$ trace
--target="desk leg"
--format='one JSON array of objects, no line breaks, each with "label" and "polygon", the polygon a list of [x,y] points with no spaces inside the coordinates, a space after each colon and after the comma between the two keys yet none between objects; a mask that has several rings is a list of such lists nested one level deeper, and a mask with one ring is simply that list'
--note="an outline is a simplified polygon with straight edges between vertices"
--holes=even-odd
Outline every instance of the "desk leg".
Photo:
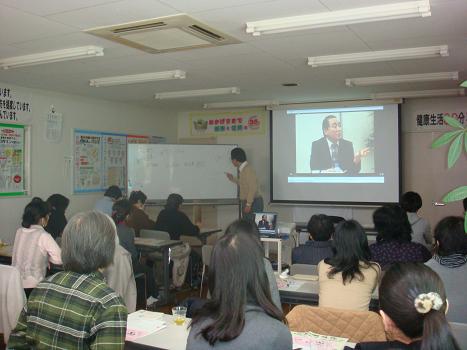
[{"label": "desk leg", "polygon": [[164,305],[168,303],[169,297],[169,249],[164,247],[163,252],[163,294],[161,299],[160,297],[159,305]]},{"label": "desk leg", "polygon": [[278,273],[281,273],[282,271],[282,241],[280,240],[276,243],[278,244],[277,255],[278,253],[278,258],[277,269]]},{"label": "desk leg", "polygon": [[269,258],[269,242],[263,242],[263,244],[265,252],[265,257],[268,258]]}]

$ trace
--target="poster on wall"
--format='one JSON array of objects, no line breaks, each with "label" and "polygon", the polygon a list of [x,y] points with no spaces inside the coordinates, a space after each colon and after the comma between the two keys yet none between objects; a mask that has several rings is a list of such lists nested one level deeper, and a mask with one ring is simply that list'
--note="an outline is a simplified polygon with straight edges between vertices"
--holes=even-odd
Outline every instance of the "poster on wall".
[{"label": "poster on wall", "polygon": [[26,191],[24,174],[25,172],[25,130],[23,125],[4,124],[0,124],[0,196],[7,196],[24,195]]},{"label": "poster on wall", "polygon": [[103,187],[102,170],[103,160],[102,141],[103,138],[102,133],[82,130],[75,130],[74,139],[74,192],[94,192],[101,191]]},{"label": "poster on wall", "polygon": [[261,109],[254,109],[252,110],[228,111],[206,112],[196,112],[190,113],[190,124],[191,136],[202,136],[206,137],[217,136],[237,136],[259,134],[264,134],[266,129],[265,126],[269,112]]},{"label": "poster on wall", "polygon": [[0,122],[30,124],[32,120],[32,105],[30,96],[19,92],[15,89],[11,87],[0,84]]},{"label": "poster on wall", "polygon": [[123,191],[126,187],[127,167],[127,143],[163,143],[167,140],[163,137],[136,135],[130,135],[107,132],[87,130],[75,129],[73,139],[74,160],[73,181],[73,193],[85,193],[105,191],[110,185],[118,185]]},{"label": "poster on wall", "polygon": [[126,135],[120,135],[103,133],[103,188],[107,188],[112,185],[116,185],[123,189],[126,184],[127,139]]}]

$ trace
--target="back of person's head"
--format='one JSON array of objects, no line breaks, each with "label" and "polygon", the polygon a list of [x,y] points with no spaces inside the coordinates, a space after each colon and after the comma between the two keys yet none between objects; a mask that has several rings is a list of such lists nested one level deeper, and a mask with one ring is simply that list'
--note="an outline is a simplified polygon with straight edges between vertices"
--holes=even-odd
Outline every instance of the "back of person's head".
[{"label": "back of person's head", "polygon": [[34,197],[31,202],[27,204],[24,210],[22,218],[22,226],[25,228],[30,228],[31,225],[39,225],[42,218],[48,219],[50,212],[50,206],[44,201],[38,197]]},{"label": "back of person's head", "polygon": [[205,325],[200,334],[212,345],[219,341],[228,341],[234,339],[240,335],[245,323],[245,308],[247,303],[259,306],[267,315],[284,322],[284,315],[272,302],[268,280],[265,268],[262,248],[258,240],[252,235],[237,233],[225,235],[219,239],[214,247],[211,257],[208,281],[209,289],[212,299],[193,316],[192,326],[206,318],[213,318],[211,322]]},{"label": "back of person's head", "polygon": [[245,162],[247,159],[245,151],[241,148],[238,147],[231,150],[231,160],[236,160],[241,163]]},{"label": "back of person's head", "polygon": [[167,209],[177,209],[181,206],[183,202],[183,198],[180,194],[172,193],[168,196],[165,207]]},{"label": "back of person's head", "polygon": [[61,254],[64,270],[84,274],[90,273],[105,268],[111,264],[114,256],[116,235],[116,230],[114,222],[106,215],[98,211],[89,211],[76,214],[69,221],[64,230],[62,237],[62,252]]},{"label": "back of person's head", "polygon": [[112,198],[115,200],[120,199],[123,195],[121,190],[118,186],[114,185],[112,185],[105,191],[104,196]]},{"label": "back of person's head", "polygon": [[333,238],[334,252],[334,256],[331,258],[325,259],[325,262],[333,266],[328,274],[330,278],[335,274],[341,272],[344,283],[350,282],[355,278],[362,281],[364,277],[360,270],[362,263],[367,266],[371,266],[370,262],[371,254],[368,244],[366,234],[362,226],[356,220],[346,220],[337,225]]},{"label": "back of person's head", "polygon": [[334,226],[329,216],[322,214],[312,215],[307,225],[307,229],[313,240],[318,241],[328,241],[331,237],[334,232]]},{"label": "back of person's head", "polygon": [[410,192],[407,192],[402,195],[400,204],[403,209],[407,212],[415,213],[416,212],[422,207],[422,200],[421,196],[417,193],[412,191],[408,191]]},{"label": "back of person's head", "polygon": [[238,219],[231,223],[227,228],[225,232],[227,234],[244,234],[254,236],[255,238],[259,240],[260,236],[260,234],[257,226],[253,221],[244,219]]},{"label": "back of person's head", "polygon": [[125,199],[121,199],[114,203],[112,207],[112,217],[115,223],[118,224],[125,220],[127,216],[128,216],[131,210],[132,206],[129,200]]},{"label": "back of person's head", "polygon": [[52,195],[48,197],[47,202],[50,206],[51,210],[62,213],[64,213],[68,207],[70,200],[66,197],[60,194],[52,194]]},{"label": "back of person's head", "polygon": [[381,309],[392,321],[396,327],[411,339],[421,338],[421,350],[453,350],[460,349],[452,335],[445,314],[447,307],[447,303],[445,289],[442,281],[438,275],[428,267],[422,264],[408,263],[396,263],[389,268],[384,275],[379,287],[379,300]]},{"label": "back of person's head", "polygon": [[434,237],[438,244],[437,254],[441,256],[446,256],[454,254],[460,254],[467,255],[467,236],[464,230],[464,221],[463,217],[449,216],[442,219],[436,226],[434,232]]},{"label": "back of person's head", "polygon": [[130,194],[129,200],[132,205],[136,204],[139,202],[142,204],[146,203],[147,197],[142,191],[136,190],[138,191],[132,191]]},{"label": "back of person's head", "polygon": [[407,214],[400,205],[386,205],[377,209],[373,214],[373,220],[375,228],[378,233],[377,237],[377,241],[391,241],[410,242],[412,238],[411,237],[412,229],[408,219]]}]

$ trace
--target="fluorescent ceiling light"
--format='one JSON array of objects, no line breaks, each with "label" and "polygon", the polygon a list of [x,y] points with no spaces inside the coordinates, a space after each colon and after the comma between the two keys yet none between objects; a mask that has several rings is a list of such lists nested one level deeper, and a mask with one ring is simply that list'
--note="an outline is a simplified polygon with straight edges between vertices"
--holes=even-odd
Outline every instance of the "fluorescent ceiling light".
[{"label": "fluorescent ceiling light", "polygon": [[179,98],[188,97],[209,96],[218,95],[239,94],[241,90],[237,87],[228,87],[226,88],[203,89],[195,90],[176,91],[170,92],[155,93],[155,99],[164,99]]},{"label": "fluorescent ceiling light", "polygon": [[417,17],[424,17],[431,16],[430,8],[430,4],[428,0],[403,2],[384,5],[357,8],[345,10],[322,12],[306,15],[271,19],[246,23],[246,32],[256,36],[263,34],[270,34],[291,31],[325,27],[346,25],[369,22]]},{"label": "fluorescent ceiling light", "polygon": [[95,87],[102,87],[127,84],[140,83],[163,80],[181,79],[185,79],[186,75],[186,72],[179,70],[174,70],[170,71],[164,71],[158,72],[129,75],[109,77],[93,79],[89,80],[89,85]]},{"label": "fluorescent ceiling light", "polygon": [[278,101],[268,100],[256,100],[254,101],[241,101],[225,102],[211,103],[207,103],[203,105],[203,108],[208,109],[225,108],[248,107],[257,107],[276,106],[280,103]]},{"label": "fluorescent ceiling light", "polygon": [[0,60],[0,68],[6,69],[36,65],[64,61],[93,57],[104,55],[103,48],[95,46],[84,46],[74,48],[44,52],[35,54],[13,57]]},{"label": "fluorescent ceiling light", "polygon": [[364,86],[386,84],[402,83],[417,82],[424,82],[446,80],[458,80],[458,72],[439,72],[437,73],[409,74],[407,75],[383,76],[371,77],[354,78],[346,79],[345,82],[346,85],[351,87],[356,86]]},{"label": "fluorescent ceiling light", "polygon": [[449,56],[448,47],[446,44],[441,46],[435,46],[388,50],[363,52],[344,54],[332,55],[324,56],[308,57],[308,65],[315,67],[328,66],[332,65],[347,64],[388,61],[409,59],[413,59],[437,57],[444,57]]},{"label": "fluorescent ceiling light", "polygon": [[459,85],[462,87],[467,88],[467,80],[465,80]]},{"label": "fluorescent ceiling light", "polygon": [[457,89],[448,89],[430,90],[410,91],[394,92],[390,92],[376,93],[371,95],[373,99],[377,99],[400,98],[417,98],[430,97],[453,96],[464,96],[465,92],[463,88]]}]

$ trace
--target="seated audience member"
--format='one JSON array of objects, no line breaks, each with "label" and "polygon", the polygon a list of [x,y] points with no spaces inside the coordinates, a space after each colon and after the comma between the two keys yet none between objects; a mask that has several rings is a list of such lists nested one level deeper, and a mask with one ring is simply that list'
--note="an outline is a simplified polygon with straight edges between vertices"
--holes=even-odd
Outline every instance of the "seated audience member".
[{"label": "seated audience member", "polygon": [[396,263],[383,276],[379,289],[380,312],[388,338],[393,341],[379,342],[368,342],[356,344],[355,349],[364,350],[416,350],[420,349],[427,350],[461,350],[453,336],[445,315],[448,308],[448,302],[443,284],[438,275],[430,269],[422,264],[408,263]]},{"label": "seated audience member", "polygon": [[334,232],[334,226],[331,220],[327,215],[321,214],[317,215],[313,215],[308,222],[307,229],[309,233],[309,239],[305,244],[292,249],[292,264],[306,264],[317,265],[322,260],[333,256],[332,242],[330,240],[331,236]]},{"label": "seated audience member", "polygon": [[52,235],[55,240],[60,237],[67,223],[67,220],[65,216],[65,212],[69,204],[69,199],[61,194],[53,194],[46,200],[51,210],[47,226],[45,226],[45,230]]},{"label": "seated audience member", "polygon": [[181,235],[197,235],[200,231],[199,227],[191,222],[187,215],[179,209],[183,202],[183,196],[173,193],[168,196],[165,207],[158,215],[155,225],[155,229],[167,232],[169,233],[172,240],[179,240]]},{"label": "seated audience member", "polygon": [[96,202],[94,209],[102,212],[110,216],[112,215],[112,208],[113,204],[123,196],[121,189],[117,186],[113,185],[108,188],[104,194],[104,197],[103,197]]},{"label": "seated audience member", "polygon": [[377,286],[381,272],[379,265],[370,261],[370,253],[366,235],[362,226],[357,221],[349,220],[340,223],[336,228],[333,241],[335,249],[335,253],[333,257],[325,259],[318,264],[319,286],[319,306],[368,311],[372,294]]},{"label": "seated audience member", "polygon": [[139,254],[135,246],[135,241],[134,243],[135,235],[134,230],[126,224],[126,220],[128,217],[131,209],[131,205],[129,201],[125,199],[123,199],[116,202],[113,206],[113,210],[112,217],[115,223],[119,242],[119,244],[131,254],[132,265],[134,273],[144,273],[146,276],[146,292],[148,296],[147,305],[150,305],[157,301],[158,292],[156,286],[153,269],[151,267],[141,264],[139,260]]},{"label": "seated audience member", "polygon": [[430,225],[427,220],[417,215],[417,213],[422,206],[422,198],[418,193],[414,192],[406,192],[401,199],[401,205],[403,209],[407,212],[408,219],[412,229],[412,241],[424,245],[427,249],[431,251],[434,243]]},{"label": "seated audience member", "polygon": [[[185,213],[184,213],[179,209],[183,202],[183,196],[173,193],[168,196],[165,207],[158,215],[155,225],[155,229],[158,230],[168,232],[172,240],[179,240],[181,235],[198,235],[200,231],[199,226],[193,224]],[[172,282],[175,287],[181,287],[185,281],[186,273],[188,268],[191,249],[188,243],[171,248],[171,257],[174,263],[173,265]]]},{"label": "seated audience member", "polygon": [[130,195],[129,200],[132,206],[130,213],[126,221],[128,226],[134,229],[136,236],[138,236],[141,229],[155,230],[155,221],[151,220],[144,210],[145,203],[148,197],[141,191],[132,191]]},{"label": "seated audience member", "polygon": [[245,234],[227,234],[217,241],[212,253],[208,279],[209,288],[212,298],[196,311],[190,325],[186,350],[204,350],[208,349],[239,350],[292,350],[292,336],[285,323],[285,318],[281,310],[276,307],[271,299],[266,272],[264,268],[264,261],[262,248],[254,236]]},{"label": "seated audience member", "polygon": [[282,310],[282,306],[278,289],[275,275],[270,261],[264,256],[264,251],[260,239],[260,234],[258,229],[254,222],[244,219],[240,219],[235,221],[228,226],[226,230],[226,234],[245,234],[251,236],[256,240],[258,244],[261,249],[263,255],[264,265],[267,276],[270,289],[271,298],[273,302],[279,310]]},{"label": "seated audience member", "polygon": [[435,228],[435,236],[436,244],[435,253],[432,259],[425,264],[435,271],[442,278],[449,300],[449,307],[447,319],[452,322],[467,323],[467,300],[464,293],[467,289],[467,236],[464,231],[464,221],[462,217],[457,217],[451,216],[443,219],[439,222]]},{"label": "seated audience member", "polygon": [[22,227],[17,230],[13,247],[12,260],[12,265],[17,267],[20,272],[24,289],[27,296],[36,285],[45,277],[48,264],[50,262],[54,264],[62,264],[61,254],[61,250],[51,235],[43,229],[47,224],[50,212],[48,204],[41,199],[36,197],[25,207],[22,219]]},{"label": "seated audience member", "polygon": [[64,271],[49,277],[40,283],[32,292],[26,305],[21,314],[17,325],[10,337],[8,349],[123,349],[126,331],[127,310],[119,296],[105,283],[102,272],[113,260],[116,236],[115,227],[110,218],[97,211],[76,214],[71,218],[64,231],[62,238],[62,254]]},{"label": "seated audience member", "polygon": [[411,241],[411,227],[405,212],[399,205],[386,205],[376,210],[373,214],[374,225],[377,232],[376,243],[370,245],[372,260],[379,263],[383,270],[393,263],[400,262],[425,262],[431,258],[431,253],[422,245]]}]

